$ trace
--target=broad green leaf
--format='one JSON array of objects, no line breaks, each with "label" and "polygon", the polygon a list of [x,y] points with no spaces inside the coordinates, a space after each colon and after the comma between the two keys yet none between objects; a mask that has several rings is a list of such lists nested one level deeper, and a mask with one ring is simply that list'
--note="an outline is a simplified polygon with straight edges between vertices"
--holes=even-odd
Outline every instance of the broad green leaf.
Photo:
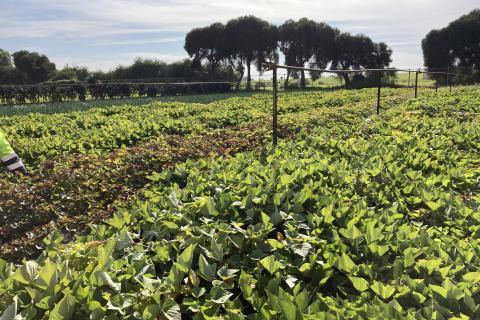
[{"label": "broad green leaf", "polygon": [[75,310],[76,303],[76,299],[69,293],[67,293],[62,300],[56,304],[54,308],[51,312],[49,316],[49,319],[54,320],[63,320],[72,319],[73,314]]},{"label": "broad green leaf", "polygon": [[442,260],[438,259],[432,259],[428,260],[424,259],[421,259],[417,261],[417,265],[427,270],[427,274],[432,275],[433,272],[438,270],[439,269],[441,264],[442,264]]},{"label": "broad green leaf", "polygon": [[209,264],[205,257],[201,254],[200,253],[198,265],[199,263],[199,272],[202,277],[206,280],[210,282],[214,280],[215,278],[216,271],[217,267],[217,263]]},{"label": "broad green leaf", "polygon": [[12,278],[18,282],[24,284],[30,284],[34,282],[38,275],[39,269],[40,268],[38,264],[34,261],[26,261],[23,265],[18,268],[13,275]]},{"label": "broad green leaf", "polygon": [[125,221],[121,213],[114,213],[114,215],[109,219],[105,221],[105,223],[110,225],[115,228],[120,230],[124,225],[125,223]]},{"label": "broad green leaf", "polygon": [[376,243],[371,243],[368,247],[372,253],[381,257],[382,256],[389,251],[389,247],[387,246],[383,246],[379,245]]},{"label": "broad green leaf", "polygon": [[331,206],[324,207],[321,211],[321,215],[324,217],[325,223],[330,224],[335,220],[335,219],[333,215],[333,205],[329,205]]},{"label": "broad green leaf", "polygon": [[290,175],[283,175],[281,176],[280,177],[280,183],[282,186],[286,186],[292,182],[293,181],[293,177]]},{"label": "broad green leaf", "polygon": [[371,222],[369,223],[368,223],[366,228],[366,232],[364,235],[365,238],[368,244],[372,244],[371,243],[381,239],[383,238],[383,236],[380,231],[376,228],[376,222]]},{"label": "broad green leaf", "polygon": [[178,257],[177,262],[177,266],[179,270],[185,273],[188,272],[191,267],[193,256],[194,250],[196,246],[192,244],[191,244],[186,248],[185,248],[181,255]]},{"label": "broad green leaf", "polygon": [[282,243],[275,239],[268,239],[267,241],[269,245],[273,248],[278,249],[283,249],[285,247]]},{"label": "broad green leaf", "polygon": [[237,269],[228,269],[228,268],[225,264],[223,267],[218,270],[217,274],[221,279],[225,281],[231,279],[235,277],[239,270]]},{"label": "broad green leaf", "polygon": [[353,225],[347,229],[341,229],[340,232],[345,238],[352,241],[362,237],[362,234],[355,225]]},{"label": "broad green leaf", "polygon": [[118,293],[121,291],[121,285],[120,283],[116,283],[113,281],[108,273],[104,271],[98,271],[100,272],[96,272],[97,285],[101,287],[102,286],[107,286],[114,291]]},{"label": "broad green leaf", "polygon": [[160,305],[152,304],[150,304],[144,309],[143,314],[143,318],[141,319],[150,320],[155,320],[159,316],[161,312],[161,308]]},{"label": "broad green leaf", "polygon": [[285,318],[287,320],[295,320],[300,319],[297,315],[297,309],[294,303],[290,301],[281,299],[279,299],[279,304],[281,308],[282,314]]},{"label": "broad green leaf", "polygon": [[431,210],[435,211],[438,210],[441,206],[442,208],[443,203],[438,201],[437,202],[431,201],[427,201],[426,204]]},{"label": "broad green leaf", "polygon": [[211,245],[211,252],[210,252],[213,258],[217,260],[218,262],[222,262],[223,260],[224,254],[223,245],[222,243],[218,243],[214,236],[213,238],[212,236]]},{"label": "broad green leaf", "polygon": [[127,229],[123,229],[119,232],[117,244],[116,245],[118,250],[122,250],[126,248],[134,245],[135,243],[131,237],[130,234]]},{"label": "broad green leaf", "polygon": [[342,254],[337,260],[336,267],[341,271],[347,273],[352,273],[356,270],[357,266],[356,265],[353,261],[347,254],[343,253]]},{"label": "broad green leaf", "polygon": [[393,296],[393,295],[396,291],[395,287],[389,285],[385,285],[379,282],[375,281],[374,282],[374,283],[370,285],[370,288],[380,297],[384,300],[386,300]]},{"label": "broad green leaf", "polygon": [[475,283],[480,282],[480,272],[471,272],[464,274],[463,277],[464,280],[471,283]]},{"label": "broad green leaf", "polygon": [[348,277],[352,283],[353,287],[357,290],[361,292],[368,290],[369,288],[368,282],[364,279],[359,277],[350,276]]},{"label": "broad green leaf", "polygon": [[232,297],[233,293],[227,291],[220,287],[213,287],[210,292],[210,301],[211,301],[217,304],[223,304],[229,301],[230,297]]},{"label": "broad green leaf", "polygon": [[276,260],[274,256],[270,255],[260,260],[260,264],[270,273],[273,274],[277,271],[283,267],[283,266],[280,262]]},{"label": "broad green leaf", "polygon": [[36,286],[43,290],[47,290],[47,288],[56,285],[55,276],[57,272],[57,264],[53,263],[50,259],[47,259],[44,264],[44,265],[40,271],[36,280],[35,283]]},{"label": "broad green leaf", "polygon": [[442,297],[442,298],[447,299],[448,297],[448,290],[440,286],[431,284],[428,286],[432,292],[436,293]]},{"label": "broad green leaf", "polygon": [[15,320],[17,315],[18,309],[18,298],[15,296],[13,299],[12,303],[8,306],[2,314],[0,314],[0,320]]},{"label": "broad green leaf", "polygon": [[167,245],[159,245],[155,247],[155,252],[154,261],[165,262],[169,261],[170,257],[170,247]]},{"label": "broad green leaf", "polygon": [[310,302],[310,296],[309,292],[305,289],[303,290],[295,296],[295,303],[300,311],[303,312],[308,306]]},{"label": "broad green leaf", "polygon": [[173,300],[170,299],[166,300],[162,303],[161,312],[163,316],[164,316],[166,320],[181,320],[182,318],[180,308],[176,302]]},{"label": "broad green leaf", "polygon": [[98,250],[98,257],[97,270],[103,269],[104,267],[108,266],[112,262],[112,258],[111,256],[116,246],[117,240],[116,238],[108,241]]},{"label": "broad green leaf", "polygon": [[179,263],[175,262],[171,268],[169,274],[167,278],[170,284],[171,284],[177,287],[180,285],[186,272],[182,271],[186,268],[182,266]]}]

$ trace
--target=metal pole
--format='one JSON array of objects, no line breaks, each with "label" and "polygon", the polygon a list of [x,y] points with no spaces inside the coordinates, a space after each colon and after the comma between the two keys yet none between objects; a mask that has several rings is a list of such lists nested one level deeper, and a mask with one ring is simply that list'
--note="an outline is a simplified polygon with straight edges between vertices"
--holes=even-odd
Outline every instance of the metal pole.
[{"label": "metal pole", "polygon": [[273,71],[273,107],[272,124],[273,144],[274,148],[277,144],[278,137],[277,118],[277,105],[278,93],[277,72],[277,68],[274,64],[272,71]]},{"label": "metal pole", "polygon": [[418,92],[418,78],[419,72],[418,69],[415,73],[415,98],[417,98]]},{"label": "metal pole", "polygon": [[448,67],[447,70],[446,81],[446,85],[450,87],[450,93],[451,91],[451,87],[450,80],[449,75],[450,77],[450,67]]},{"label": "metal pole", "polygon": [[381,114],[380,113],[380,108],[381,90],[381,84],[382,72],[379,71],[378,74],[378,83],[377,100],[377,115]]},{"label": "metal pole", "polygon": [[435,84],[435,91],[438,92],[438,82],[436,79]]},{"label": "metal pole", "polygon": [[410,87],[410,83],[411,73],[409,68],[408,73],[408,83],[407,87]]}]

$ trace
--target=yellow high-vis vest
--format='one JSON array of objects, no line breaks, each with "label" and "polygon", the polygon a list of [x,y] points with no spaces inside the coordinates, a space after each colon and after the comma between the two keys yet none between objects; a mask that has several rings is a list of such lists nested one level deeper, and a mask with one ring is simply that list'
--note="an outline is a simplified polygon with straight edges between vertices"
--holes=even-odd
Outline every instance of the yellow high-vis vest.
[{"label": "yellow high-vis vest", "polygon": [[14,151],[6,139],[3,133],[0,131],[0,161],[7,167],[9,171],[19,171],[25,174],[27,174],[24,166],[22,162],[18,156]]},{"label": "yellow high-vis vest", "polygon": [[6,139],[1,131],[0,132],[0,158],[2,158],[14,153],[14,152],[10,145]]}]

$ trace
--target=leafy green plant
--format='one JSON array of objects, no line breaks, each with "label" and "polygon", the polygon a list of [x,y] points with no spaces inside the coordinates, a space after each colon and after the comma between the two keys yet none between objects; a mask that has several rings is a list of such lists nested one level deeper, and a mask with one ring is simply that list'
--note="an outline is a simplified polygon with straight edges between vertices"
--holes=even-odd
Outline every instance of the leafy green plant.
[{"label": "leafy green plant", "polygon": [[324,109],[310,109],[282,116],[282,125],[291,129],[309,128],[284,141],[270,154],[257,150],[239,153],[229,158],[217,157],[184,161],[169,169],[150,174],[137,199],[116,211],[102,223],[91,226],[91,232],[65,244],[58,232],[45,239],[46,248],[36,261],[26,260],[16,265],[0,260],[0,311],[4,317],[20,316],[29,319],[53,318],[168,319],[365,319],[373,316],[400,319],[456,319],[480,317],[479,184],[480,177],[478,97],[478,89],[472,89],[469,103],[458,99],[458,107],[442,101],[453,99],[455,93],[405,102],[376,118],[364,108],[353,109],[354,117],[339,107],[336,114]]}]

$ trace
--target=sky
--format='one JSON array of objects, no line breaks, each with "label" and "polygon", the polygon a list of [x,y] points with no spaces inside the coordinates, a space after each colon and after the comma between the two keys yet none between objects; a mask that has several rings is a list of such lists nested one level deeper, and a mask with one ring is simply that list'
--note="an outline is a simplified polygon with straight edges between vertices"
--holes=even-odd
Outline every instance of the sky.
[{"label": "sky", "polygon": [[107,71],[119,65],[130,65],[137,57],[158,59],[168,62],[184,59],[187,55],[183,48],[185,34],[194,27],[205,26],[215,22],[225,22],[234,17],[251,14],[278,25],[289,19],[298,19],[304,17],[327,23],[345,32],[366,34],[375,41],[385,41],[393,50],[393,67],[414,68],[423,66],[421,40],[430,30],[446,26],[449,22],[480,6],[480,0],[242,0],[238,1],[218,0],[26,0],[0,0],[0,48],[8,51],[29,50],[46,54],[60,68],[66,65],[75,66],[85,66],[91,69]]}]

